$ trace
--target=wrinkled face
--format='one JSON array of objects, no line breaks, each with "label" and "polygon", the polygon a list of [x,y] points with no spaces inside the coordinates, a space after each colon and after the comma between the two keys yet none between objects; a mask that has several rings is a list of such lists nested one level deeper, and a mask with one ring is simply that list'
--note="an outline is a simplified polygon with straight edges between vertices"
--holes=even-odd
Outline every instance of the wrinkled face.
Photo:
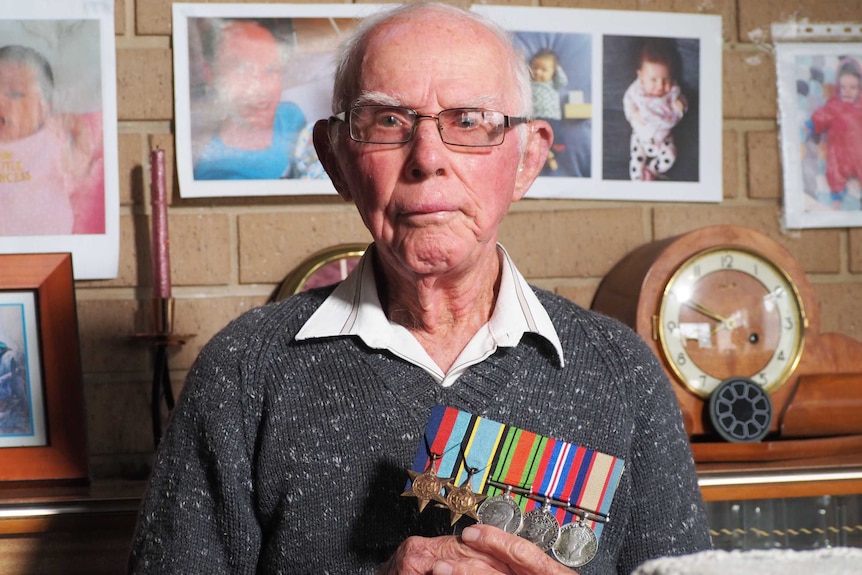
[{"label": "wrinkled face", "polygon": [[25,63],[7,60],[0,62],[0,142],[9,142],[28,136],[38,131],[45,121],[48,111],[48,107],[43,101],[41,90],[39,86],[37,72]]},{"label": "wrinkled face", "polygon": [[548,56],[540,56],[534,58],[531,62],[531,73],[534,80],[538,82],[547,82],[552,80],[555,72],[556,64],[555,58]]},{"label": "wrinkled face", "polygon": [[282,70],[280,52],[277,42],[270,32],[258,24],[247,22],[238,22],[230,25],[224,30],[221,44],[213,65],[213,71],[218,92],[227,106],[230,117],[238,123],[257,128],[268,128],[272,126],[282,90]]},{"label": "wrinkled face", "polygon": [[844,74],[839,77],[839,97],[844,102],[852,103],[856,101],[859,95],[860,89],[860,78],[852,74]]},{"label": "wrinkled face", "polygon": [[[499,225],[513,200],[521,198],[532,179],[524,185],[518,172],[521,156],[519,137],[513,128],[508,129],[503,144],[494,147],[466,148],[443,144],[434,119],[419,120],[413,139],[405,144],[360,144],[347,138],[346,127],[339,132],[342,153],[338,161],[344,180],[342,195],[353,199],[376,244],[384,265],[407,277],[467,270],[490,250],[494,251]],[[518,103],[506,51],[498,39],[482,27],[458,17],[444,14],[421,20],[422,13],[404,16],[379,28],[370,39],[359,76],[360,103],[396,105],[412,108],[420,114],[436,114],[442,110],[460,107],[482,107],[517,116]],[[471,38],[471,42],[452,42],[452,37]]]},{"label": "wrinkled face", "polygon": [[651,97],[660,97],[666,95],[670,90],[673,85],[673,79],[669,68],[666,64],[644,61],[638,71],[638,77],[645,93]]}]

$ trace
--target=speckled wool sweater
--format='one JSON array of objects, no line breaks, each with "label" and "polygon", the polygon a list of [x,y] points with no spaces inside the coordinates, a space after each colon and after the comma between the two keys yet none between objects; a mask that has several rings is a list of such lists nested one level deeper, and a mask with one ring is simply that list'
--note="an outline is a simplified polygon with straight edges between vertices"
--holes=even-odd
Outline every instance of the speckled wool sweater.
[{"label": "speckled wool sweater", "polygon": [[516,348],[501,348],[487,360],[469,369],[450,389],[439,386],[423,370],[384,351],[369,349],[357,337],[294,341],[293,336],[330,291],[323,288],[245,313],[208,342],[189,374],[160,448],[143,506],[130,559],[130,574],[371,574],[408,535],[450,533],[447,511],[428,508],[419,515],[415,499],[400,496],[432,406],[442,404],[623,458],[626,464],[595,559],[578,571],[583,574],[627,574],[647,558],[693,552],[711,547],[708,528],[676,399],[655,357],[632,330],[547,292],[536,290],[560,335],[566,362],[561,369],[548,342],[527,334]]}]

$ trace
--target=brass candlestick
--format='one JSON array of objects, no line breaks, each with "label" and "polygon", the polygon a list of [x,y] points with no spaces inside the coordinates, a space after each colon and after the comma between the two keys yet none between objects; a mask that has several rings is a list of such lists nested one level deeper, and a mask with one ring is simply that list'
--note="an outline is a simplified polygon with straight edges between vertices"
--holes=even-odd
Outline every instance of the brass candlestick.
[{"label": "brass candlestick", "polygon": [[154,330],[149,333],[137,334],[137,338],[150,344],[153,348],[153,377],[151,391],[151,410],[153,439],[156,448],[160,442],[162,434],[161,415],[161,407],[163,398],[169,412],[173,409],[175,401],[170,379],[170,374],[168,362],[168,347],[183,345],[192,335],[178,335],[173,333],[174,301],[172,297],[162,298],[158,297],[151,300],[152,306],[151,313]]}]

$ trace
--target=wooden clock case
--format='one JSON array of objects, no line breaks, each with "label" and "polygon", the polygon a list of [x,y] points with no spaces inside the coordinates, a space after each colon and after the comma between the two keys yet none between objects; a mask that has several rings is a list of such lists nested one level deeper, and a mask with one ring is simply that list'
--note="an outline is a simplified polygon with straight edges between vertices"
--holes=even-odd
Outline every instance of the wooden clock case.
[{"label": "wooden clock case", "polygon": [[[837,333],[822,334],[817,299],[802,267],[784,247],[764,234],[749,228],[727,225],[703,228],[641,246],[627,255],[605,276],[594,297],[592,309],[616,318],[634,329],[660,359],[673,385],[697,459],[726,458],[730,459],[803,457],[849,450],[862,450],[862,343]],[[715,444],[723,441],[712,428],[706,408],[709,400],[693,394],[676,378],[660,347],[655,328],[655,319],[665,287],[677,269],[691,256],[718,246],[738,247],[763,255],[786,273],[797,288],[807,320],[801,358],[787,380],[770,395],[773,406],[773,415],[766,441],[758,444],[729,444],[717,449]],[[708,450],[697,448],[699,442],[712,444]]]}]

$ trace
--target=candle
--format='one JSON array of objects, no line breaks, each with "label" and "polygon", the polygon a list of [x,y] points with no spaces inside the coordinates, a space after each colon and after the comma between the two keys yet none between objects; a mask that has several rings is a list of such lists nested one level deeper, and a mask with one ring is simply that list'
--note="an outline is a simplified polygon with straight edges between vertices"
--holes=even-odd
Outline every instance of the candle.
[{"label": "candle", "polygon": [[164,150],[156,149],[151,152],[150,161],[152,222],[152,253],[154,298],[168,299],[171,295],[169,244],[167,212],[167,194],[165,176],[165,157]]}]

